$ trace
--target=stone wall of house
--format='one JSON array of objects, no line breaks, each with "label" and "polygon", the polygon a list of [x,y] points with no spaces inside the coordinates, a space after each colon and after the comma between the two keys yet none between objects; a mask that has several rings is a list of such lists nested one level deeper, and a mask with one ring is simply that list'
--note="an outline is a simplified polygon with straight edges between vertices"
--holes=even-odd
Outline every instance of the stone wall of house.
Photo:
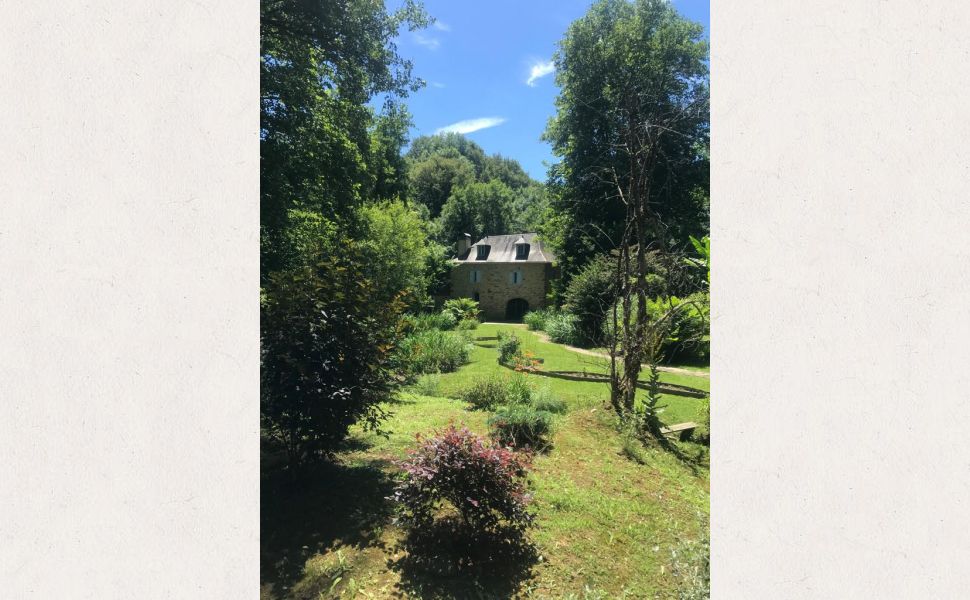
[{"label": "stone wall of house", "polygon": [[[521,298],[528,302],[529,310],[545,306],[550,280],[553,275],[552,265],[548,263],[459,263],[451,272],[451,297],[463,297],[474,298],[477,291],[484,320],[505,320],[507,303],[514,298]],[[518,284],[512,284],[511,273],[516,270],[521,273],[522,281]],[[472,281],[471,273],[474,269],[480,272],[480,280],[476,283]]]}]

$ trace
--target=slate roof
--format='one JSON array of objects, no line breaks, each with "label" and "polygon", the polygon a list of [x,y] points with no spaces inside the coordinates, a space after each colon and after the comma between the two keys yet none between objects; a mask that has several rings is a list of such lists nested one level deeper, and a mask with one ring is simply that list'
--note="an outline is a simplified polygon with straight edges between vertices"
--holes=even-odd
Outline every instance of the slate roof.
[{"label": "slate roof", "polygon": [[[455,261],[461,263],[517,263],[530,262],[551,263],[555,261],[555,257],[550,250],[543,248],[542,243],[535,232],[516,234],[486,236],[474,244],[461,255],[456,257]],[[527,243],[531,246],[527,259],[516,259],[515,243]],[[484,260],[477,259],[477,247],[482,245],[489,246],[489,252]]]}]

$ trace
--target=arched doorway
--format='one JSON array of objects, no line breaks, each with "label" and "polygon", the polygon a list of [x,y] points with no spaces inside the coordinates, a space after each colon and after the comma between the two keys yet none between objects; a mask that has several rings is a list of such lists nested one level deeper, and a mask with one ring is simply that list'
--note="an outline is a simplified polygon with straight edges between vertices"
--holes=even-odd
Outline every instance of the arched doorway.
[{"label": "arched doorway", "polygon": [[522,321],[524,315],[529,309],[529,304],[525,299],[519,298],[515,298],[508,301],[506,308],[506,320],[517,322]]}]

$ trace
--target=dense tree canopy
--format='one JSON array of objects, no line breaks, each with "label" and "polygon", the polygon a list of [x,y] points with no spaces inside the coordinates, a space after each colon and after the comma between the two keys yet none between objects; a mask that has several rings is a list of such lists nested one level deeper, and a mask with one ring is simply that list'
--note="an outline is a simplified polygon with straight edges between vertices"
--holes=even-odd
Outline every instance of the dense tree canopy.
[{"label": "dense tree canopy", "polygon": [[[594,255],[617,247],[624,225],[625,207],[617,189],[626,187],[630,161],[638,151],[624,136],[632,121],[655,133],[660,148],[646,175],[650,180],[649,203],[662,225],[655,233],[658,246],[687,247],[689,235],[703,236],[708,229],[708,175],[707,44],[702,37],[702,27],[679,16],[669,3],[662,0],[601,0],[569,28],[555,56],[557,82],[561,90],[556,102],[557,112],[544,135],[561,161],[550,172],[555,216],[545,227],[556,243],[568,276]],[[659,133],[661,125],[676,118],[676,129]]]},{"label": "dense tree canopy", "polygon": [[[390,15],[381,3],[367,0],[261,0],[261,18],[261,269],[263,276],[292,264],[295,251],[287,242],[292,210],[311,211],[327,217],[352,235],[357,226],[355,209],[365,197],[389,197],[403,188],[399,151],[410,123],[408,112],[396,102],[421,84],[411,73],[411,63],[398,55],[392,40],[402,25],[411,28],[427,25],[427,16],[412,2]],[[376,94],[388,95],[382,117],[377,118],[366,104]]]}]

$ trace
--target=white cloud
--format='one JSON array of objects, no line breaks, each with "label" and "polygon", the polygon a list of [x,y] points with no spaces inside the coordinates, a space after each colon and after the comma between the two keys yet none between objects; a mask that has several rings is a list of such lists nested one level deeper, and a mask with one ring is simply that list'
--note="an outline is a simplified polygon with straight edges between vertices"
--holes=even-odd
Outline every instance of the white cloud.
[{"label": "white cloud", "polygon": [[536,80],[552,73],[555,71],[555,64],[551,61],[546,62],[540,61],[532,65],[529,77],[526,82],[527,85],[534,87]]},{"label": "white cloud", "polygon": [[430,82],[431,87],[442,89],[440,88],[444,88],[447,86],[443,83],[439,82]]},{"label": "white cloud", "polygon": [[415,41],[420,45],[425,47],[431,50],[435,50],[440,46],[440,42],[437,38],[425,36],[425,35],[415,32],[414,37]]},{"label": "white cloud", "polygon": [[433,25],[434,28],[440,31],[447,32],[451,32],[451,27],[445,23],[441,21],[435,21]]},{"label": "white cloud", "polygon": [[507,120],[502,117],[486,117],[460,121],[435,130],[435,134],[450,132],[465,134],[487,128],[493,127],[503,123]]}]

